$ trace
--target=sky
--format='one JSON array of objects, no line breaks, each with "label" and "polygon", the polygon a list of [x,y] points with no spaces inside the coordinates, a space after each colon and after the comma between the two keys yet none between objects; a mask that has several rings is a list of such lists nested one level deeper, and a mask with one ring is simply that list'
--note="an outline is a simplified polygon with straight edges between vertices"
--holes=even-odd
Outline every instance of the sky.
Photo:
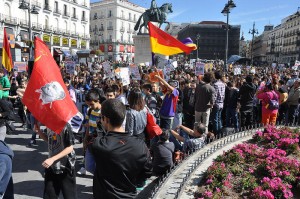
[{"label": "sky", "polygon": [[[270,24],[276,26],[280,24],[282,19],[296,12],[300,6],[300,0],[233,0],[236,5],[229,15],[229,25],[241,25],[241,35],[243,31],[246,40],[251,40],[252,35],[247,32],[253,28],[253,24],[255,21],[255,29],[257,29],[260,35],[263,32],[264,26]],[[172,3],[173,9],[173,13],[169,14],[167,18],[169,22],[183,23],[207,21],[222,21],[226,22],[226,17],[221,12],[228,0],[156,0],[158,6],[160,6],[164,3]],[[128,0],[131,2],[146,8],[150,8],[151,0]],[[100,0],[91,0],[91,2],[96,2]]]}]

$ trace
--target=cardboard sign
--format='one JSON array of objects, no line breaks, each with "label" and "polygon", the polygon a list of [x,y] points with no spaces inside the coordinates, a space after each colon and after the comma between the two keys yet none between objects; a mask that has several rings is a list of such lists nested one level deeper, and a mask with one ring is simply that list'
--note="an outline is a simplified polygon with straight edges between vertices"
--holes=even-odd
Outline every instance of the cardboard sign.
[{"label": "cardboard sign", "polygon": [[236,67],[235,69],[234,67],[234,75],[241,75],[241,68],[240,67]]},{"label": "cardboard sign", "polygon": [[104,73],[106,78],[112,78],[113,77],[113,73],[112,73],[110,64],[108,62],[104,62],[102,66],[103,66]]},{"label": "cardboard sign", "polygon": [[159,81],[155,76],[155,75],[159,75],[161,78],[165,78],[163,76],[163,71],[162,70],[158,70],[160,71],[150,73],[149,76],[149,80],[152,82],[159,82]]},{"label": "cardboard sign", "polygon": [[18,72],[23,72],[27,71],[27,63],[25,62],[14,62],[14,69]]},{"label": "cardboard sign", "polygon": [[122,78],[122,84],[123,86],[131,84],[130,83],[130,75],[129,68],[127,67],[121,67],[123,68],[118,68],[120,69],[120,73],[119,73],[120,75],[121,80]]},{"label": "cardboard sign", "polygon": [[134,64],[130,64],[129,67],[130,73],[133,80],[141,80],[141,77],[138,66]]},{"label": "cardboard sign", "polygon": [[197,62],[196,61],[195,74],[196,76],[203,75],[204,75],[204,73],[205,63]]},{"label": "cardboard sign", "polygon": [[65,64],[66,72],[70,74],[74,74],[75,72],[75,67],[76,65],[74,61],[65,61]]},{"label": "cardboard sign", "polygon": [[277,65],[276,63],[272,63],[272,68],[275,69]]}]

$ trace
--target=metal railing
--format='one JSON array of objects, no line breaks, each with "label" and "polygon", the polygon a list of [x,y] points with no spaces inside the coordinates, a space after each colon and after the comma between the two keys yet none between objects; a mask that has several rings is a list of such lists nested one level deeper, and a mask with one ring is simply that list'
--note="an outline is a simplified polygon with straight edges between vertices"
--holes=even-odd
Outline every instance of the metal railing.
[{"label": "metal railing", "polygon": [[32,24],[32,29],[37,30],[42,30],[43,28],[42,24],[34,22]]},{"label": "metal railing", "polygon": [[14,17],[6,15],[2,15],[2,18],[1,19],[4,23],[16,25],[17,23],[18,22],[16,17]]},{"label": "metal railing", "polygon": [[66,17],[70,17],[70,13],[68,12],[63,12],[63,16]]},{"label": "metal railing", "polygon": [[61,10],[57,8],[55,9],[54,9],[53,13],[56,14],[62,15],[61,14]]},{"label": "metal railing", "polygon": [[50,11],[52,11],[52,7],[46,4],[45,3],[43,10]]}]

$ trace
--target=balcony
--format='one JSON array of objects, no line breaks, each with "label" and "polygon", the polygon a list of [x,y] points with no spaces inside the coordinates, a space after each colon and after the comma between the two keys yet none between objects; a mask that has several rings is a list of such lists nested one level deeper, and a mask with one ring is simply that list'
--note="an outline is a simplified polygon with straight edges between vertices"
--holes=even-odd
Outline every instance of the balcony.
[{"label": "balcony", "polygon": [[78,0],[72,0],[72,2],[78,4]]},{"label": "balcony", "polygon": [[36,23],[37,22],[33,22],[32,25],[32,29],[35,30],[42,30],[43,28],[42,24]]},{"label": "balcony", "polygon": [[35,1],[31,1],[31,5],[37,7],[37,8],[41,8],[42,7],[40,2],[39,2],[36,0]]},{"label": "balcony", "polygon": [[17,18],[16,17],[12,17],[7,15],[2,15],[2,20],[1,21],[7,24],[17,25]]},{"label": "balcony", "polygon": [[79,35],[79,33],[75,31],[72,31],[71,34],[71,36],[76,37],[80,36]]},{"label": "balcony", "polygon": [[64,18],[69,18],[70,17],[70,13],[68,12],[64,12],[63,15]]},{"label": "balcony", "polygon": [[125,32],[125,28],[123,27],[121,27],[120,30],[120,32]]},{"label": "balcony", "polygon": [[46,25],[44,25],[44,32],[52,32],[52,26]]},{"label": "balcony", "polygon": [[62,30],[63,35],[67,35],[66,36],[70,35],[70,31],[63,29],[65,30]]},{"label": "balcony", "polygon": [[53,33],[56,34],[62,34],[62,29],[61,29],[57,27],[55,28],[53,28]]},{"label": "balcony", "polygon": [[113,26],[109,26],[108,25],[107,30],[113,30]]},{"label": "balcony", "polygon": [[99,30],[100,31],[104,31],[104,27],[100,27]]},{"label": "balcony", "polygon": [[20,19],[20,26],[23,27],[28,28],[29,26],[28,21],[23,19]]},{"label": "balcony", "polygon": [[55,10],[54,8],[53,14],[56,15],[61,15],[61,9],[60,11],[57,7]]},{"label": "balcony", "polygon": [[50,6],[47,4],[45,4],[43,10],[47,12],[51,12],[52,10],[51,6]]},{"label": "balcony", "polygon": [[82,17],[81,20],[81,22],[88,22],[88,21],[86,17]]},{"label": "balcony", "polygon": [[78,20],[78,15],[74,14],[71,16],[72,21],[73,20]]},{"label": "balcony", "polygon": [[88,2],[87,4],[85,0],[81,5],[85,7],[88,7]]},{"label": "balcony", "polygon": [[132,33],[133,31],[133,29],[129,29],[128,28],[127,33]]}]

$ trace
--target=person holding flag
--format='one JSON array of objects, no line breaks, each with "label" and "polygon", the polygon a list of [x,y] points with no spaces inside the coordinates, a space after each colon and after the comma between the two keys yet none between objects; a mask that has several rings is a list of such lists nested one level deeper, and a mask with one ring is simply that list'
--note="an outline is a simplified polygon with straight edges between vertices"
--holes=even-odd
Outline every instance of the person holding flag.
[{"label": "person holding flag", "polygon": [[41,132],[37,124],[35,128],[37,132],[49,145],[49,158],[44,161],[42,165],[45,169],[45,181],[44,198],[50,198],[48,199],[58,198],[60,191],[62,191],[65,199],[77,199],[76,193],[75,166],[75,154],[73,150],[74,138],[73,133],[77,133],[80,128],[83,118],[81,114],[72,100],[68,91],[63,81],[60,71],[47,46],[42,40],[36,37],[35,40],[35,57],[33,70],[22,100],[23,103],[38,121],[43,124],[48,128],[47,136]]}]

